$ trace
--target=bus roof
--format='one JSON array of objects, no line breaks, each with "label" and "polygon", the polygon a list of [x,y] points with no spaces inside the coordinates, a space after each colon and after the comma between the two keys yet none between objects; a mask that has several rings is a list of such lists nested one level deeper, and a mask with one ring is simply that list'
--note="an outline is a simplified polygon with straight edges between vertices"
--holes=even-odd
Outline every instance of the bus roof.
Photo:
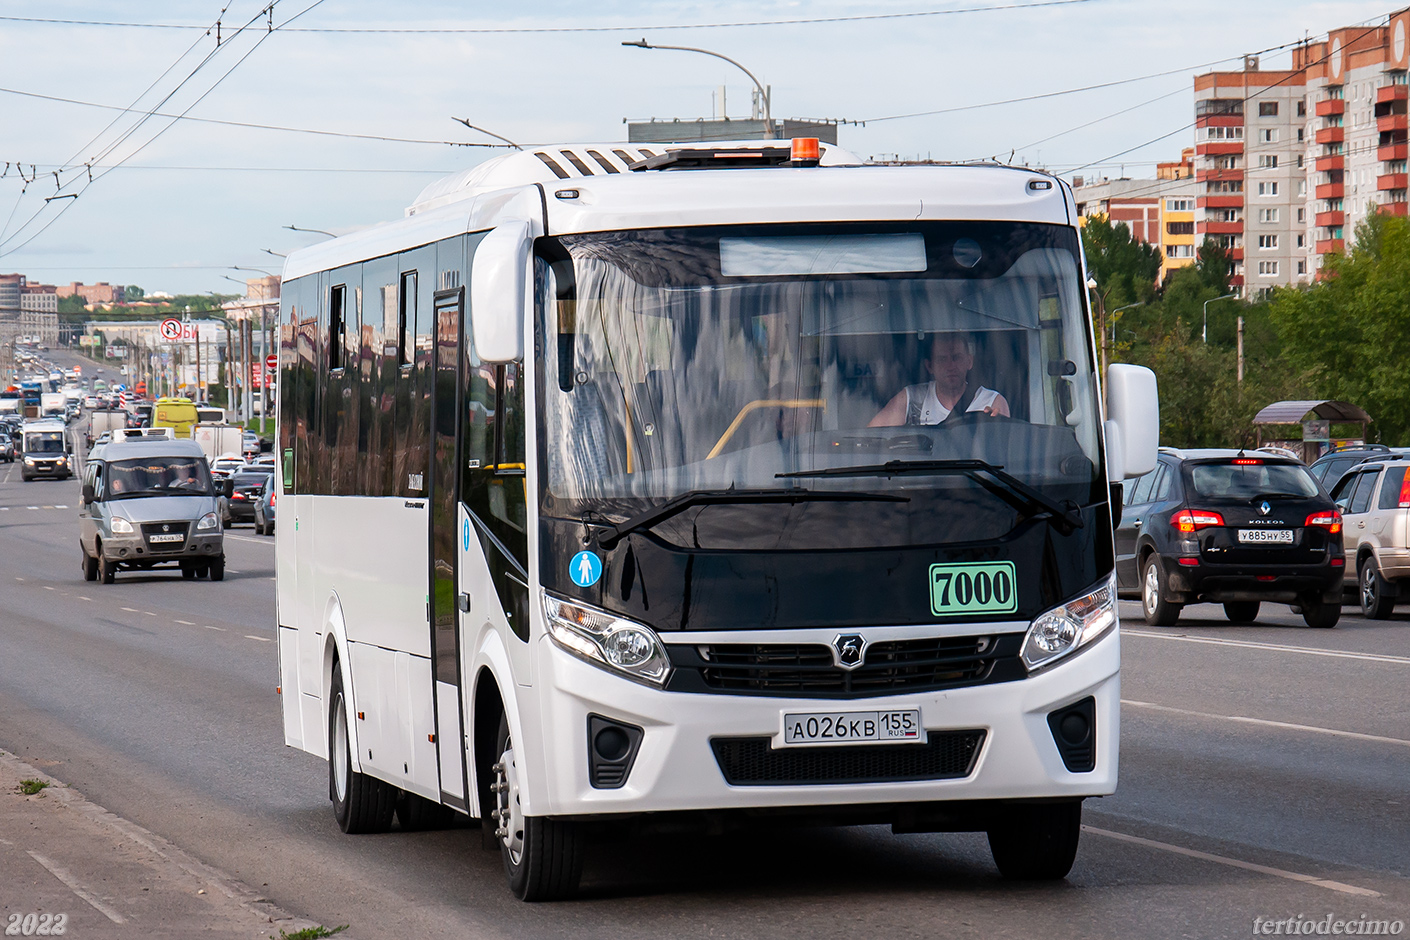
[{"label": "bus roof", "polygon": [[[549,234],[738,223],[915,220],[988,220],[1075,224],[1072,199],[1065,183],[1039,171],[992,165],[867,166],[848,164],[812,168],[772,167],[755,169],[606,171],[561,178],[531,152],[499,158],[502,172],[458,173],[427,188],[408,216],[291,253],[284,270],[285,280],[409,249],[468,232],[487,231],[506,218],[547,217]],[[586,153],[623,145],[581,145],[542,149]],[[543,198],[534,184],[544,185]],[[504,182],[506,188],[486,189]],[[569,162],[556,162],[561,171]]]}]

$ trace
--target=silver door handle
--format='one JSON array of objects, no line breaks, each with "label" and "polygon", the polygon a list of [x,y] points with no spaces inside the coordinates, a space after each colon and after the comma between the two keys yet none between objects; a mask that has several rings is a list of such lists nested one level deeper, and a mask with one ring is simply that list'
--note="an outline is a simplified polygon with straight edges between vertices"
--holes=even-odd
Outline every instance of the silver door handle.
[{"label": "silver door handle", "polygon": [[469,613],[472,605],[471,595],[467,592],[460,592],[457,598],[457,606],[460,611]]},{"label": "silver door handle", "polygon": [[1138,519],[1134,520],[1133,525],[1136,527],[1140,527],[1142,524],[1142,520]]}]

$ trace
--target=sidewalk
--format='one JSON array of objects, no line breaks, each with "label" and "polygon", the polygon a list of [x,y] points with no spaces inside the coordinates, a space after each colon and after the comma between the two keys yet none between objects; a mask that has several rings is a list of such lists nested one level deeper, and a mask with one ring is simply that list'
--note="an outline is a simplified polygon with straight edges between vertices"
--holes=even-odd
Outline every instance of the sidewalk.
[{"label": "sidewalk", "polygon": [[[48,915],[62,916],[65,937],[159,940],[276,938],[316,925],[283,912],[248,887],[197,860],[165,840],[105,810],[7,752],[0,749],[0,932],[5,935],[61,934]],[[21,780],[36,780],[50,784],[33,796],[22,793]],[[28,914],[38,915],[26,925]]]}]

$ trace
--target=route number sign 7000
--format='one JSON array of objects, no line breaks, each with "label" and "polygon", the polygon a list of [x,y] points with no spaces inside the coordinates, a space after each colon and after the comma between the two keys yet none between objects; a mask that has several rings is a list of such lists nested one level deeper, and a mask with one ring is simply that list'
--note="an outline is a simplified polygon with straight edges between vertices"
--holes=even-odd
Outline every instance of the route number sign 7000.
[{"label": "route number sign 7000", "polygon": [[929,570],[932,614],[938,616],[978,613],[1011,613],[1017,611],[1017,594],[1014,562],[1006,561],[999,562],[932,565]]}]

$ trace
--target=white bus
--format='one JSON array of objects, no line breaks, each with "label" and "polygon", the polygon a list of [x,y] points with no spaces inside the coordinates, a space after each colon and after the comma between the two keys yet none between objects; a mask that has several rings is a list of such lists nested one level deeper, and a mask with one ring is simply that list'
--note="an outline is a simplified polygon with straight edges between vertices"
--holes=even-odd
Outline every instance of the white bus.
[{"label": "white bus", "polygon": [[1135,366],[1111,366],[1101,395],[1074,202],[1066,184],[1040,172],[997,166],[873,167],[813,140],[713,146],[562,145],[506,155],[429,186],[403,218],[294,253],[286,262],[280,323],[278,632],[285,743],[328,758],[336,821],[349,833],[444,826],[455,812],[480,821],[487,846],[501,851],[512,892],[526,901],[571,895],[590,839],[613,828],[890,824],[896,832],[985,831],[1004,876],[1061,879],[1074,861],[1083,799],[1113,793],[1117,780],[1120,663],[1111,530],[1121,481],[1154,468],[1158,425],[1154,375]]}]

